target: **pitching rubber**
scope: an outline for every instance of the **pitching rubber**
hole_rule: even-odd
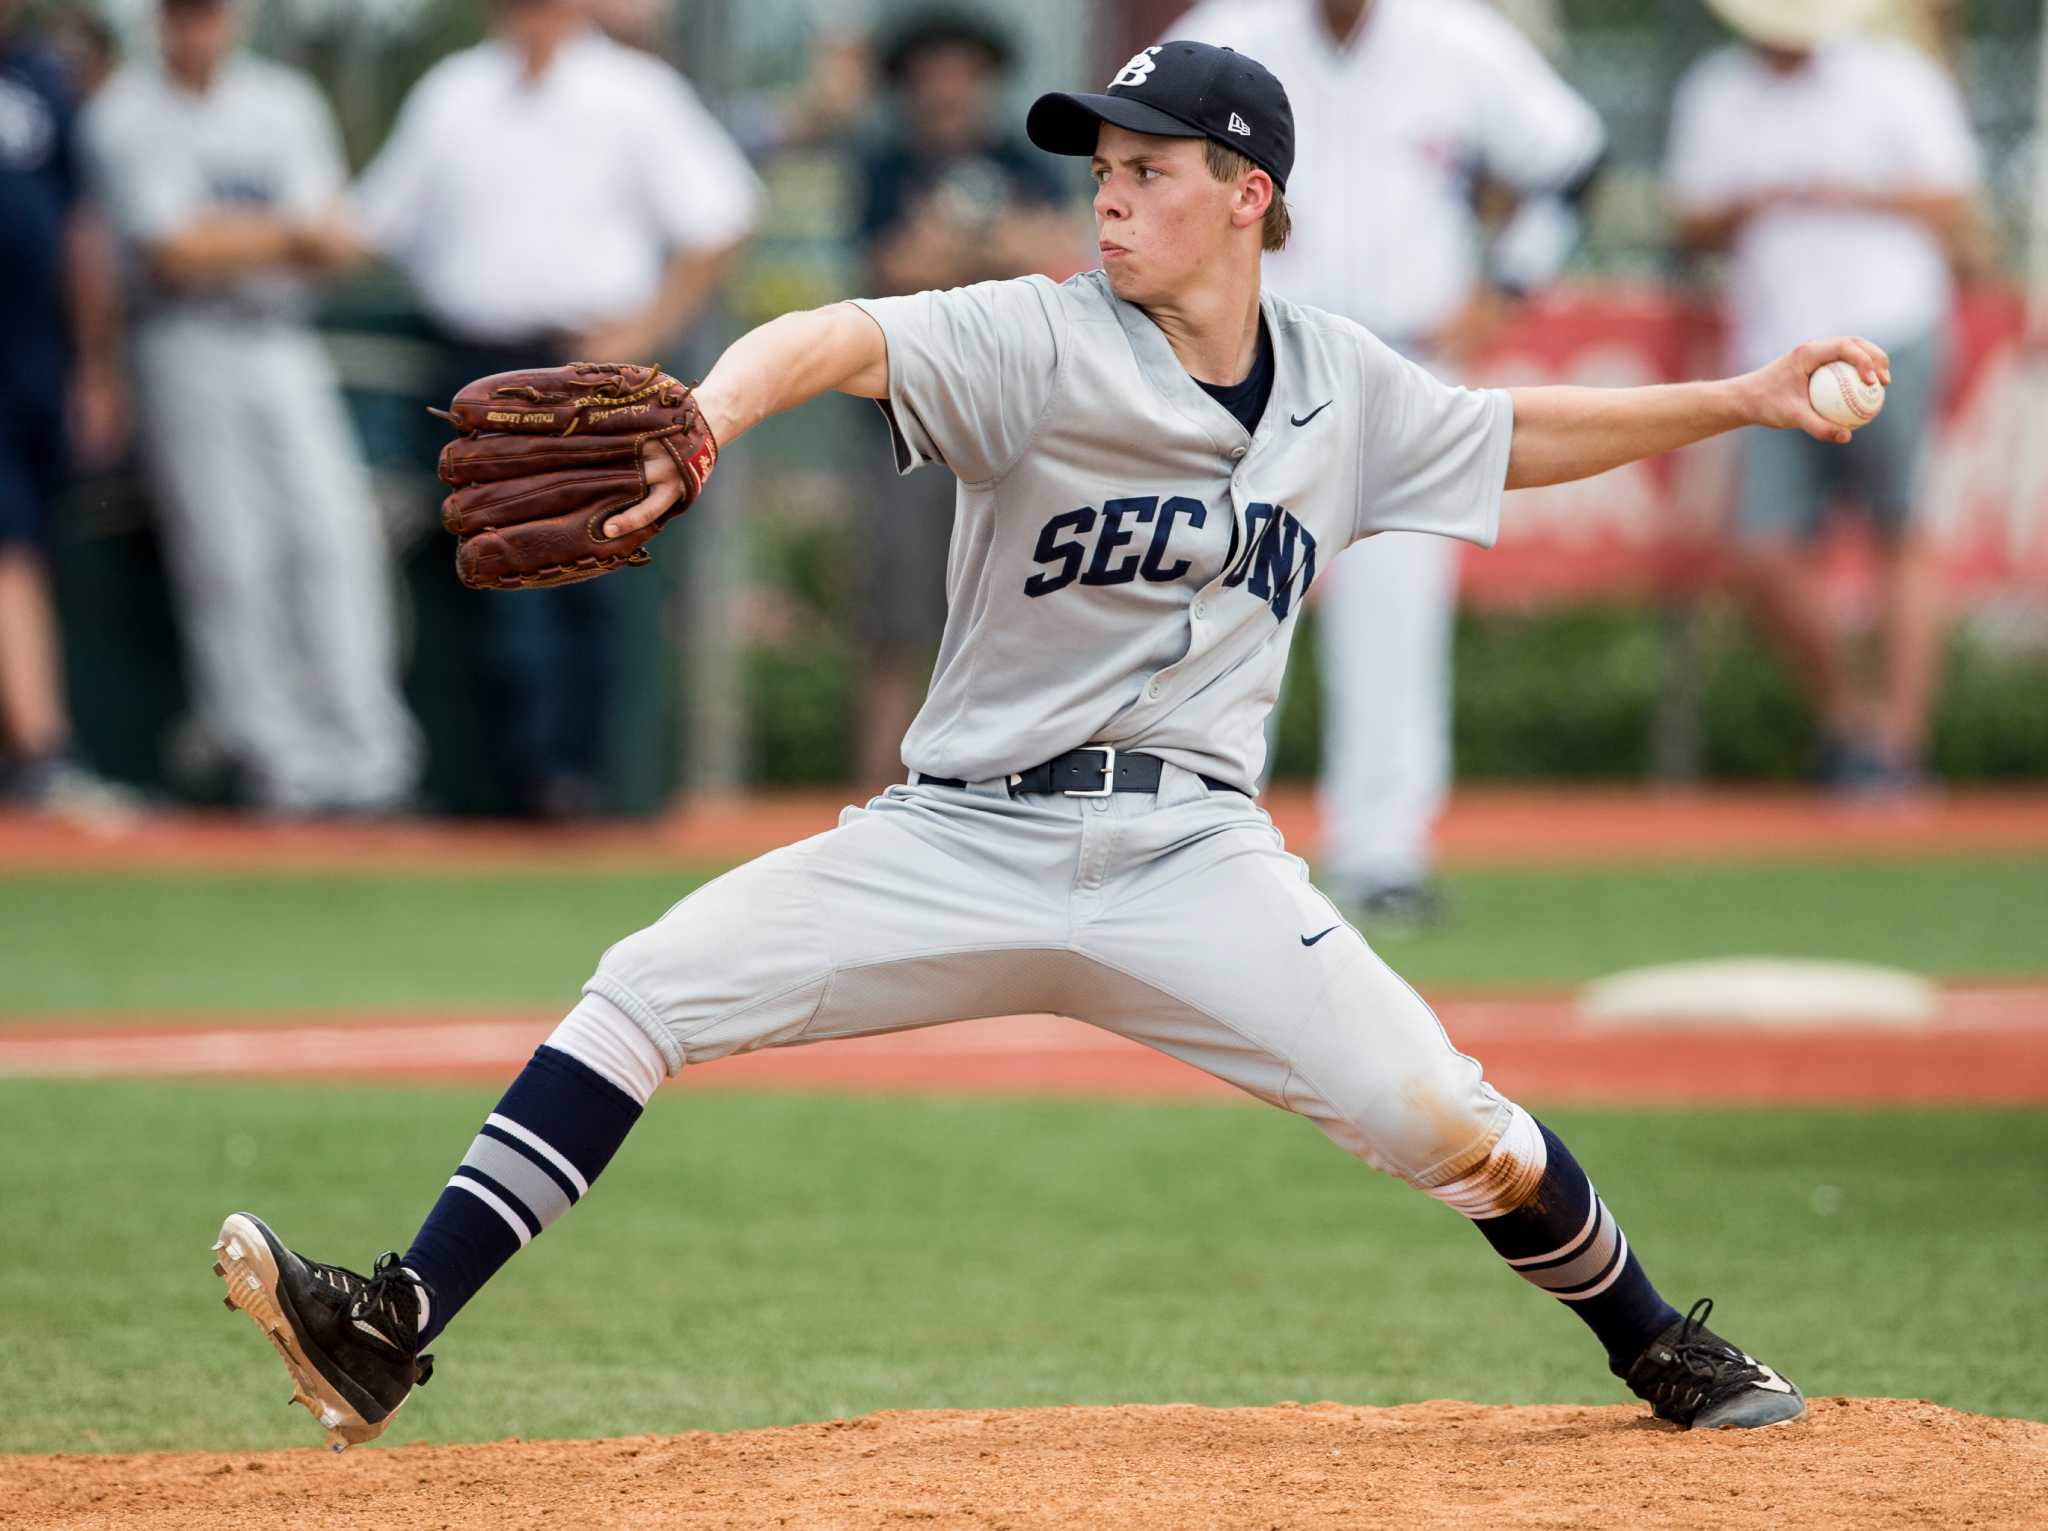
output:
[[[327,1445],[336,1453],[380,1435],[398,1410],[372,1424],[340,1395],[300,1350],[277,1296],[280,1274],[268,1240],[250,1217],[236,1212],[226,1219],[212,1248],[217,1258],[212,1269],[226,1284],[225,1306],[248,1315],[280,1354],[295,1383],[295,1391],[288,1403],[304,1405],[327,1433]]]

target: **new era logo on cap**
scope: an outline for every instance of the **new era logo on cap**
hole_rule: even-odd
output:
[[[1051,153],[1086,157],[1094,153],[1100,127],[1106,123],[1140,134],[1208,139],[1239,152],[1267,171],[1283,192],[1295,156],[1292,111],[1281,83],[1255,59],[1229,49],[1188,41],[1168,41],[1136,53],[1112,78],[1105,94],[1050,93],[1038,99],[1027,116],[1026,130],[1033,143]]]

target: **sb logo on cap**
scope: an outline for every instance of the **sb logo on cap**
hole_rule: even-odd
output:
[[[1155,56],[1163,50],[1158,46],[1152,46],[1133,56],[1112,80],[1107,88],[1112,89],[1119,87],[1131,88],[1143,84],[1157,67]]]

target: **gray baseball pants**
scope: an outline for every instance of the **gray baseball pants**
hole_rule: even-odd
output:
[[[1341,919],[1254,801],[1167,765],[1157,794],[1011,797],[1004,783],[894,786],[863,808],[847,808],[837,828],[768,854],[709,883],[606,952],[585,990],[615,1003],[655,1041],[670,1071],[754,1049],[917,1028],[960,1019],[1034,1012],[1061,1013],[1140,1041],[1309,1120],[1363,1162],[1428,1189],[1472,1171],[1507,1128],[1513,1108],[1452,1045],[1429,1007]]]
[[[259,800],[281,809],[379,805],[404,796],[415,783],[420,752],[416,729],[398,690],[389,553],[331,364],[313,334],[300,325],[193,314],[155,316],[137,327],[135,346],[139,441],[159,510],[184,638],[196,716],[217,744],[252,773]]]

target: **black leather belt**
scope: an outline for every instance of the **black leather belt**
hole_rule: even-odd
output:
[[[1073,751],[1012,776],[1009,780],[1011,796],[1059,794],[1082,797],[1105,797],[1114,792],[1157,792],[1164,763],[1159,757],[1139,752],[1121,752],[1109,746],[1095,746]],[[917,773],[916,783],[957,789],[966,787],[966,781]],[[1233,783],[1204,775],[1200,778],[1209,788],[1252,795]]]

